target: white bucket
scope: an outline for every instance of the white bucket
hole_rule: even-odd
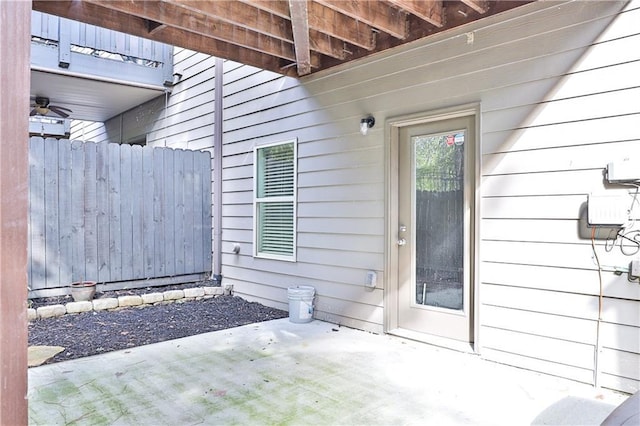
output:
[[[288,288],[289,316],[290,321],[294,323],[306,323],[312,321],[313,317],[313,310],[314,308],[313,301],[315,293],[315,289],[310,286],[296,286]]]

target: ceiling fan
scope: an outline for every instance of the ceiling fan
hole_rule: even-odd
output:
[[[60,106],[50,105],[50,101],[48,97],[36,96],[35,99],[35,104],[31,106],[33,108],[30,113],[30,116],[39,115],[45,116],[52,112],[63,118],[67,118],[72,110]]]

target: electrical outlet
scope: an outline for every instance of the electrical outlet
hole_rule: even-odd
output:
[[[366,277],[365,286],[371,288],[375,288],[377,284],[377,273],[374,271],[368,271]]]

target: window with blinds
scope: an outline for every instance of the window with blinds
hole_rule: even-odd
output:
[[[296,232],[295,225],[296,203],[296,140],[292,140],[275,144],[257,147],[254,152],[255,164],[255,200],[254,204],[255,232],[255,256],[260,257],[289,260],[295,260]]]

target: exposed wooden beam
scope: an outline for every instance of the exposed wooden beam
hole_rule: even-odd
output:
[[[481,14],[485,14],[488,10],[488,2],[483,0],[461,0],[462,2],[473,9],[477,12]]]
[[[309,1],[308,10],[309,24],[309,28],[346,42],[363,48],[369,51],[373,50],[375,46],[372,27],[364,22],[360,22],[352,18],[320,4],[314,1]],[[244,2],[253,6],[290,19],[290,15],[288,11],[285,12],[282,7],[283,1],[257,0],[241,0]]]
[[[121,1],[99,0],[84,0],[83,3],[90,3],[125,14],[139,17],[145,19],[163,23],[172,27],[199,35],[216,39],[234,45],[246,48],[294,62],[296,61],[293,44],[257,33],[246,28],[233,25],[219,19],[191,10],[185,9],[175,3],[153,0],[139,0]],[[315,58],[314,66],[319,64],[319,58]]]
[[[311,1],[308,9],[309,23],[309,27],[316,30],[370,51],[375,48],[375,41],[373,35],[373,30],[371,26],[362,22],[356,20],[318,3]]]
[[[138,36],[223,58],[279,73],[288,75],[292,72],[283,67],[283,63],[275,57],[253,50],[237,46],[204,36],[197,36],[173,27],[167,27],[161,31],[157,31],[152,34],[148,32],[146,19],[113,10],[104,8],[94,4],[69,0],[54,1],[50,0],[33,0],[33,9],[39,11]]]
[[[305,0],[289,0],[289,5],[291,21],[291,25],[293,30],[294,42],[298,75],[302,76],[311,73],[310,51],[308,13],[308,2]]]
[[[311,50],[321,54],[342,60],[346,59],[346,53],[344,47],[344,41],[331,36],[311,28],[309,29]],[[290,14],[287,2],[282,1],[260,0],[235,0],[250,5],[253,7],[280,17],[290,22]],[[286,10],[284,7],[286,4]]]
[[[263,1],[245,3],[237,0],[225,0],[209,2],[198,0],[166,0],[164,1],[175,3],[187,9],[197,11],[206,15],[210,15],[234,25],[246,26],[262,34],[269,36],[294,44],[293,33],[287,8],[286,18],[281,16],[282,11],[277,9],[275,14],[272,8],[258,7],[270,4]],[[312,51],[338,59],[345,59],[343,43],[330,37],[319,37],[318,41],[310,45]],[[280,1],[278,5],[284,2]]]
[[[286,1],[278,0],[237,0],[239,1],[261,10],[274,14],[283,18],[289,19],[290,17],[289,5]]]
[[[210,16],[234,25],[247,27],[255,31],[284,41],[293,42],[293,35],[290,23],[288,18],[284,18],[273,13],[236,0],[231,1],[227,0],[205,1],[199,0],[163,0],[168,3],[173,3],[186,9]]]
[[[310,46],[311,50],[343,61],[347,57],[347,53],[345,49],[345,43],[342,41],[313,29],[309,29]]]
[[[443,27],[445,25],[444,18],[443,3],[439,0],[387,0],[390,2],[404,10],[422,19],[439,28]]]
[[[394,37],[400,39],[404,39],[407,35],[407,13],[390,6],[382,1],[358,0],[347,1],[341,0],[314,0],[317,2],[336,11],[346,15],[354,19],[367,24],[383,32],[388,33]]]

